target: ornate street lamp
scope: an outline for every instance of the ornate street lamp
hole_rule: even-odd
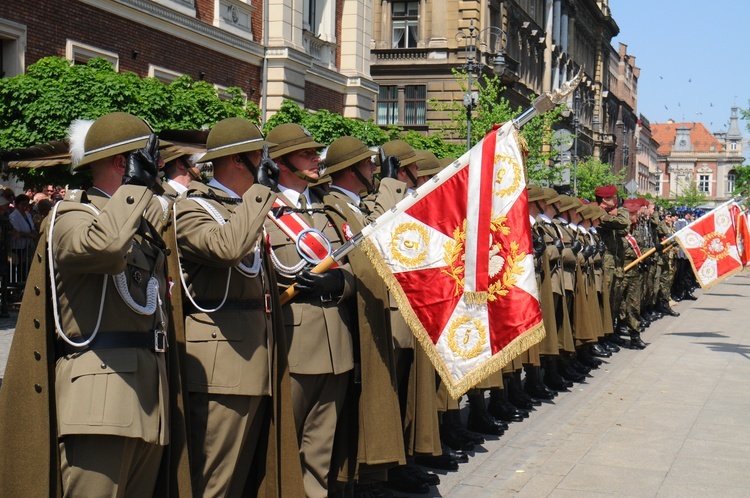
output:
[[[463,42],[465,46],[466,61],[462,67],[468,74],[468,83],[467,90],[464,96],[464,105],[467,111],[467,150],[471,149],[471,135],[472,113],[477,104],[472,90],[474,82],[473,78],[475,72],[479,76],[485,65],[491,65],[496,68],[505,64],[503,53],[507,41],[505,32],[500,27],[492,26],[480,30],[476,28],[471,20],[468,32],[459,30],[455,38],[459,43]],[[487,62],[482,61],[486,58]]]

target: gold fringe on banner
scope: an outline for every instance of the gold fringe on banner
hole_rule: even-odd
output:
[[[403,290],[392,272],[373,243],[368,239],[364,239],[358,246],[366,254],[394,297],[405,320],[443,381],[450,396],[456,399],[485,379],[501,369],[519,355],[544,339],[546,332],[542,321],[534,327],[518,336],[504,348],[478,367],[465,374],[463,378],[457,381],[453,377],[448,366],[439,354],[433,341],[417,316]],[[475,294],[488,294],[486,293],[471,293]]]

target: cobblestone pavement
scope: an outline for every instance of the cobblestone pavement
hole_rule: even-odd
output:
[[[501,438],[489,438],[457,472],[440,473],[442,484],[431,488],[431,497],[624,497],[665,497],[748,496],[750,492],[750,388],[750,274],[736,276],[699,295],[699,300],[678,303],[674,307],[682,316],[659,319],[642,336],[650,345],[645,351],[623,350],[609,359],[583,383],[537,409],[523,422],[513,424]],[[4,371],[17,313],[11,310],[11,318],[0,318],[0,378]]]

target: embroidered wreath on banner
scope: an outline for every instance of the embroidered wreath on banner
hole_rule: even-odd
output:
[[[719,261],[729,255],[729,244],[725,242],[725,237],[724,235],[714,231],[706,235],[703,239],[700,249],[706,257]]]
[[[494,195],[504,197],[512,194],[517,191],[520,185],[523,175],[522,167],[519,163],[513,156],[505,154],[496,154],[494,160],[496,165],[500,160],[510,164],[513,172],[513,181],[509,187],[502,189],[495,190]],[[500,185],[508,172],[507,167],[500,167],[498,170],[495,181],[496,184]]]
[[[467,315],[461,315],[452,321],[448,329],[448,346],[456,355],[463,359],[470,359],[479,355],[482,351],[483,347],[487,340],[487,335],[486,328],[479,319],[473,318]],[[476,331],[476,340],[474,344],[470,345],[474,331]],[[461,332],[463,336],[459,338]]]
[[[423,263],[427,256],[427,249],[429,245],[429,234],[424,226],[414,222],[406,222],[398,225],[393,232],[390,243],[390,248],[394,259],[406,267],[411,268],[416,267]]]
[[[488,285],[487,301],[493,301],[508,294],[511,288],[517,284],[520,276],[525,272],[520,263],[527,255],[523,252],[519,252],[519,244],[514,241],[510,243],[510,252],[505,258],[500,254],[504,248],[498,243],[493,244],[489,252],[489,275],[491,279],[498,277]],[[464,287],[464,277],[466,230],[467,221],[465,219],[461,226],[454,230],[453,239],[444,244],[444,260],[450,269],[442,271],[453,279],[456,286],[453,296],[457,296]],[[492,218],[489,229],[493,235],[500,234],[506,236],[511,234],[510,228],[506,225],[507,217],[501,216]]]

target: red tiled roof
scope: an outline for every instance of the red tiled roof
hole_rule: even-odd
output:
[[[663,157],[671,154],[671,149],[674,144],[677,128],[684,127],[690,129],[690,137],[693,151],[698,152],[711,152],[711,146],[715,147],[713,152],[718,152],[723,151],[723,146],[706,128],[702,123],[663,123],[651,124],[652,137],[660,144],[656,152]]]

